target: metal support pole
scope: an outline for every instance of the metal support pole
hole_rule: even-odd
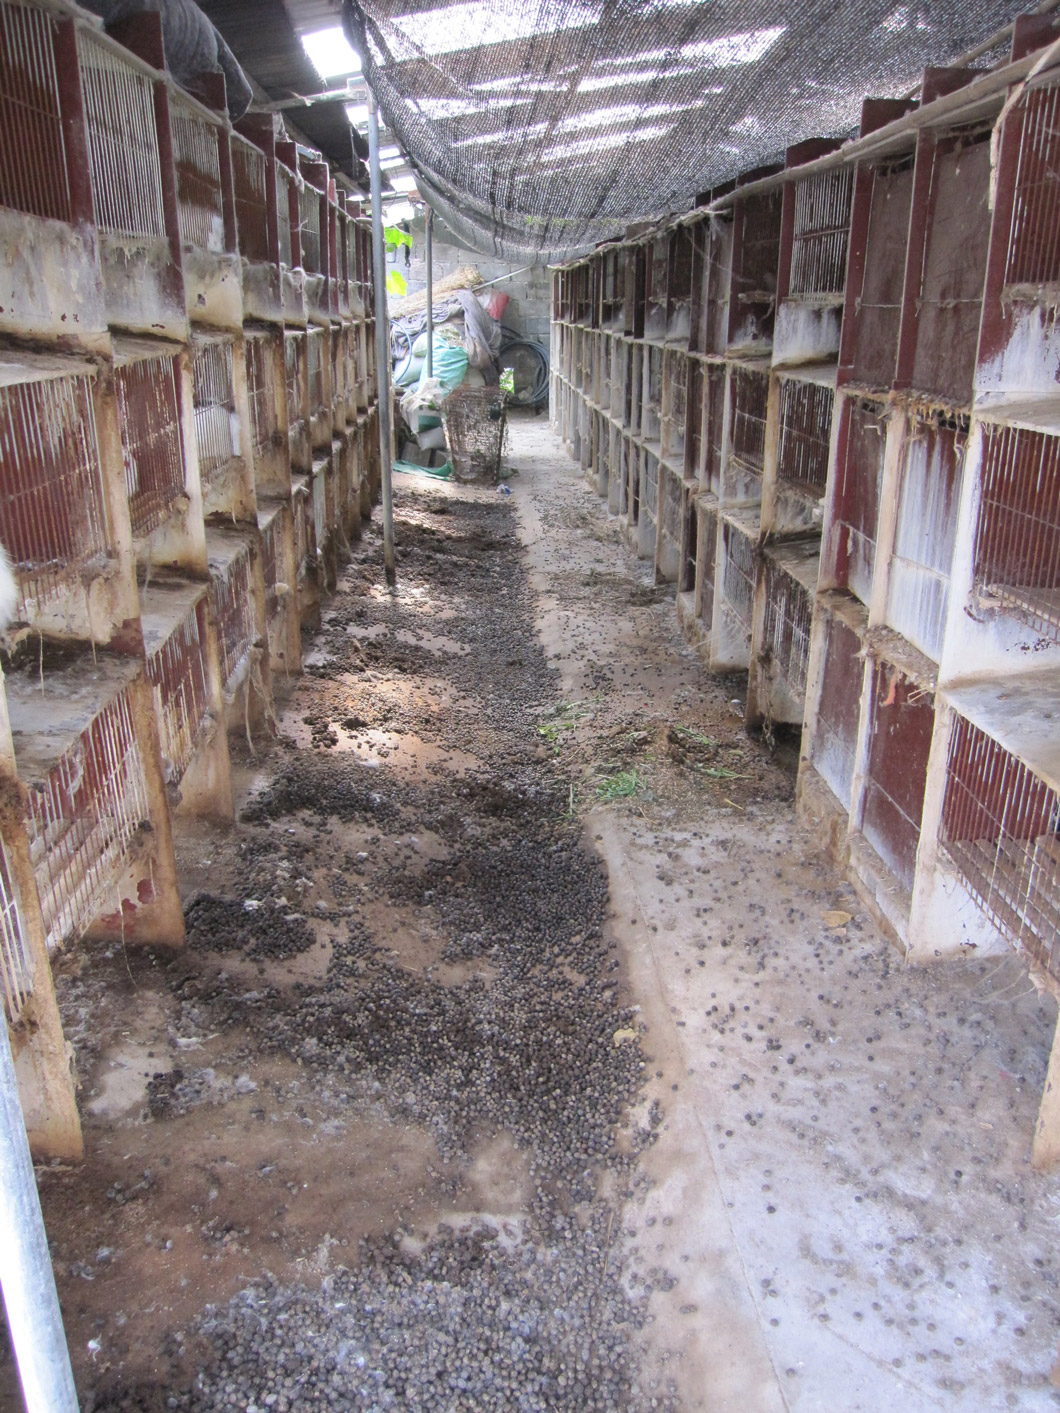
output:
[[[17,1362],[27,1413],[77,1413],[78,1403],[20,1100],[5,1018],[0,1014],[0,1171],[0,1277],[8,1325]]]
[[[376,337],[383,520],[385,582],[392,586],[396,583],[396,566],[393,527],[392,453],[393,427],[390,394],[391,367],[389,325],[387,310],[385,248],[383,231],[378,112],[374,96],[368,91],[370,183],[372,218]]]
[[[433,378],[433,255],[432,246],[433,224],[433,210],[427,206],[426,211],[426,279],[427,318],[426,332],[427,336],[426,370],[428,379]]]

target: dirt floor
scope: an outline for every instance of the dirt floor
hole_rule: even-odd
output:
[[[87,1148],[83,1166],[40,1169],[41,1194],[84,1409],[373,1409],[1036,1410],[1056,1408],[1060,1181],[1030,1170],[1030,1138],[1056,1017],[1015,958],[908,970],[792,815],[796,744],[750,738],[742,728],[742,681],[711,678],[679,638],[671,589],[657,586],[543,424],[528,418],[512,427],[511,496],[403,476],[397,480],[398,590],[383,587],[378,523],[367,525],[297,681],[282,685],[280,738],[237,747],[241,822],[229,830],[189,821],[178,832],[190,941],[181,953],[78,945],[57,977],[67,1034],[76,1047]],[[0,1411],[19,1408],[10,1360],[0,1364]]]

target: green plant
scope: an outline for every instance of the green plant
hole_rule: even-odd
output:
[[[672,729],[675,734],[682,736],[706,748],[715,748],[719,746],[719,741],[692,728],[681,725],[675,725]]]
[[[395,269],[387,271],[386,282],[387,293],[396,296],[404,296],[407,292],[407,282],[404,276]]]
[[[573,730],[579,720],[588,714],[586,710],[575,704],[564,703],[551,710],[542,724],[535,729],[537,733],[553,751],[558,752],[561,742],[561,733]]]
[[[637,771],[633,769],[618,772],[606,778],[597,784],[596,791],[598,799],[605,803],[609,803],[621,799],[629,798],[637,794],[641,787],[641,781]]]
[[[384,226],[384,239],[388,248],[396,250],[404,245],[411,249],[413,244],[411,234],[396,226]]]
[[[514,369],[505,369],[500,373],[499,384],[500,388],[507,393],[514,395],[515,390],[514,383]]]

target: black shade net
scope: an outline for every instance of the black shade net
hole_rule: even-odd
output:
[[[364,59],[365,74],[386,122],[412,162],[421,192],[454,231],[473,248],[509,259],[566,258],[623,233],[630,223],[688,209],[698,194],[782,155],[786,146],[812,136],[839,137],[855,132],[863,98],[897,96],[915,87],[924,66],[944,64],[980,44],[1027,7],[1000,0],[936,0],[923,6],[886,0],[810,0],[797,5],[776,0],[648,0],[464,0],[441,6],[406,0],[343,0],[344,24]]]

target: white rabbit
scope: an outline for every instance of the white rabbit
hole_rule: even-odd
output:
[[[21,600],[21,596],[16,576],[6,549],[0,543],[0,632],[4,631],[12,621],[16,619]]]

